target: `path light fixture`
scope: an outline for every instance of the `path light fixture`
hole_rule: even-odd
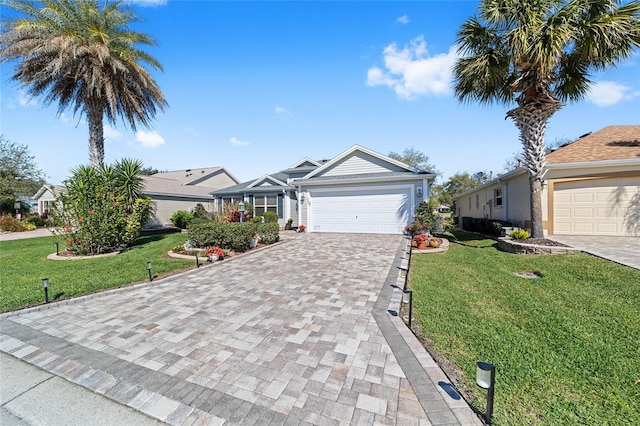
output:
[[[495,365],[485,362],[477,362],[477,369],[476,382],[479,387],[487,390],[487,405],[485,419],[487,424],[491,426],[491,420],[493,409],[495,377]]]
[[[198,252],[196,251],[195,255],[196,261],[196,265],[198,269],[200,265],[199,262]]]
[[[56,251],[56,255],[59,255],[59,244],[56,240],[56,242],[54,242],[54,244]]]
[[[245,205],[243,201],[240,201],[238,205],[238,210],[240,214],[240,222],[243,222],[244,220]]]
[[[412,291],[410,290],[403,290],[402,301],[403,304],[408,304],[408,326],[411,330],[412,318]]]
[[[153,280],[152,271],[152,266],[150,261],[147,262],[147,266],[149,281],[151,282]]]
[[[44,291],[45,299],[45,303],[49,303],[48,290],[48,278],[43,278],[41,279],[42,283],[42,287]]]
[[[16,211],[16,219],[20,219],[20,214],[19,212],[21,205],[20,201],[16,201],[14,204],[14,208]]]

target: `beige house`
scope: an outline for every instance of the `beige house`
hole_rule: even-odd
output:
[[[173,214],[179,210],[191,211],[199,202],[209,211],[213,211],[213,197],[209,194],[215,190],[238,184],[238,180],[223,167],[211,167],[209,168],[189,169],[185,170],[157,173],[153,175],[144,177],[145,186],[142,194],[151,198],[155,209],[155,213],[150,225],[157,226],[171,224],[170,219]]]
[[[546,235],[599,235],[640,236],[640,126],[610,126],[585,136],[548,154],[542,195],[543,211],[543,227]],[[515,225],[527,228],[531,221],[528,174],[523,168],[517,168],[457,197],[457,216],[513,221]]]
[[[41,216],[51,214],[55,208],[61,193],[67,189],[63,186],[59,185],[54,185],[46,184],[41,187],[38,191],[32,198],[37,204],[37,208],[36,212]]]

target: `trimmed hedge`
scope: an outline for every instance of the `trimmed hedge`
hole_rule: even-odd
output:
[[[512,222],[508,221],[497,220],[482,218],[462,217],[462,221],[463,229],[467,231],[476,232],[481,233],[487,235],[500,236],[502,231],[502,227],[511,227],[513,226]]]
[[[191,224],[187,227],[189,239],[194,247],[219,247],[223,249],[229,249],[239,252],[243,252],[247,250],[251,241],[258,235],[260,240],[265,244],[272,244],[279,240],[279,227],[277,223],[273,223],[257,224],[249,222],[216,223],[212,222],[206,223],[195,223]]]

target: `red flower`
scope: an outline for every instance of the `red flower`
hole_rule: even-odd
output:
[[[79,217],[79,221],[82,222],[83,221],[83,217]]]
[[[306,230],[306,226],[302,225],[301,225],[297,228],[301,231],[299,232],[304,232]]]
[[[94,213],[94,210],[90,210],[89,213],[91,215],[95,214]]]
[[[117,206],[118,204],[117,200],[116,202],[115,200],[113,203],[113,206]]]

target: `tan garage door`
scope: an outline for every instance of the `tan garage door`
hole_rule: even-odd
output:
[[[638,229],[638,220],[640,216],[640,177],[630,177],[626,178],[615,178],[586,180],[558,183],[554,184],[554,233],[560,235],[637,235]]]

